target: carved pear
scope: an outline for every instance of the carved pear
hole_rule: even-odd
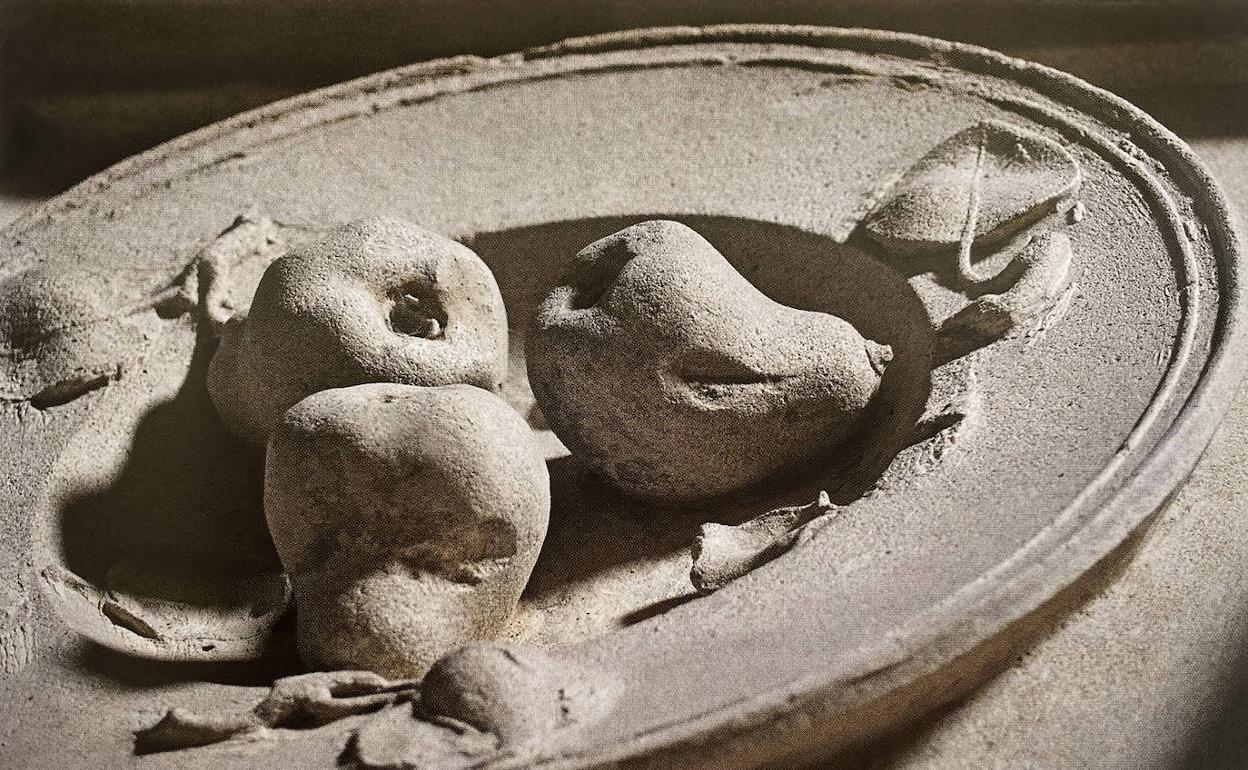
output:
[[[208,388],[218,411],[235,433],[249,442],[262,445],[283,413],[301,399],[320,390],[373,382],[391,382],[428,386],[463,383],[497,391],[505,374],[507,351],[506,313],[498,286],[486,265],[469,248],[420,227],[394,219],[376,218],[346,225],[322,241],[293,251],[275,260],[264,273],[246,317],[228,322],[209,371]]]
[[[644,499],[674,501],[710,498],[741,490],[834,450],[854,429],[877,390],[892,349],[863,338],[850,323],[831,314],[794,309],[771,300],[742,277],[714,247],[690,228],[670,220],[640,223],[592,244],[576,255],[569,277],[541,303],[526,349],[530,382],[549,425],[575,456],[630,495]]]
[[[512,615],[541,548],[549,514],[549,481],[545,463],[524,420],[499,397],[466,384],[436,387],[374,384],[318,392],[284,414],[267,449],[264,506],[275,546],[292,581],[297,610],[297,638],[305,663],[336,669],[366,669],[391,677],[420,677],[439,657],[472,641],[493,638]]]

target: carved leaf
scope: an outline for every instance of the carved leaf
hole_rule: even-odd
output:
[[[1070,239],[1062,233],[1046,233],[1032,239],[1002,272],[1006,277],[1017,275],[1012,284],[998,292],[985,294],[975,299],[944,322],[940,329],[937,354],[939,361],[949,361],[1023,330],[1038,320],[1055,305],[1069,286],[1073,258]]]
[[[277,680],[266,697],[250,710],[219,714],[203,714],[179,708],[170,709],[156,724],[135,732],[135,753],[140,754],[170,751],[209,745],[244,735],[264,735],[269,729],[317,727],[352,716],[373,713],[415,696],[417,685],[409,680],[390,681],[368,671],[331,671],[297,675]]]
[[[836,507],[832,505],[826,492],[821,492],[816,502],[805,505],[775,509],[739,525],[731,526],[714,523],[704,524],[694,547],[694,563],[690,577],[695,588],[702,594],[712,593],[732,581],[777,558],[801,542],[805,526],[815,520],[836,512]]]
[[[962,245],[996,241],[1015,232],[1050,213],[1055,203],[1077,191],[1081,177],[1078,164],[1069,152],[1054,141],[1033,132],[999,121],[987,120],[951,136],[913,164],[864,223],[866,233],[881,244],[903,252],[935,251]]]
[[[163,580],[161,573],[146,574],[120,566],[109,572],[107,587],[100,588],[59,565],[50,565],[40,572],[59,615],[75,631],[98,644],[126,654],[149,659],[218,661],[255,659],[263,654],[275,624],[285,613],[290,601],[290,579],[279,573],[256,575],[251,580],[220,584],[210,583],[164,586],[153,592],[146,583]],[[156,597],[170,594],[194,595],[191,601]]]

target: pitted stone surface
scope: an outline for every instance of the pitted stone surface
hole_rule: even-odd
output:
[[[264,273],[247,315],[228,322],[208,376],[213,402],[232,429],[247,441],[262,445],[282,413],[301,399],[320,390],[373,382],[391,382],[429,386],[464,383],[492,390],[500,388],[507,361],[507,317],[497,283],[484,263],[468,247],[411,224],[390,218],[371,218],[344,226],[320,242],[296,249],[276,260]]]
[[[771,300],[742,277],[710,243],[684,224],[650,220],[591,244],[578,254],[569,276],[542,302],[526,351],[533,392],[553,430],[578,458],[632,496],[662,501],[709,498],[745,489],[835,448],[858,424],[892,355],[890,347],[863,338],[851,324],[833,315],[789,308]]]
[[[441,656],[467,642],[494,637],[511,617],[540,549],[549,516],[549,483],[545,464],[535,449],[527,425],[503,400],[484,390],[461,384],[431,388],[392,384],[372,384],[320,392],[300,402],[283,417],[269,446],[265,479],[265,511],[277,550],[294,583],[300,654],[311,666],[371,670],[390,677],[419,676]]]

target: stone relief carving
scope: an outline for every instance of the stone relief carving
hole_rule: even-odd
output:
[[[936,362],[928,404],[914,432],[913,444],[929,454],[927,463],[913,456],[898,458],[897,463],[918,462],[913,471],[927,473],[952,441],[952,435],[974,408],[974,351],[1014,334],[1040,331],[1070,289],[1072,256],[1069,238],[1058,230],[1069,216],[1081,216],[1078,202],[1069,201],[1081,183],[1079,169],[1072,156],[1058,144],[1033,132],[995,120],[972,126],[945,140],[906,171],[859,227],[894,260],[935,259],[935,272],[966,298],[962,307],[937,323]],[[837,510],[822,492],[817,500],[809,505],[773,510],[734,528],[708,523],[699,536],[691,579],[697,590],[707,594],[802,543]],[[973,251],[981,244],[1005,253],[1008,260],[998,273],[982,274],[973,261],[994,256]],[[955,264],[941,264],[956,252]]]
[[[576,457],[629,495],[664,502],[705,499],[740,492],[779,472],[789,471],[834,449],[858,424],[892,355],[891,347],[863,338],[851,324],[833,315],[784,307],[759,292],[698,234],[677,222],[644,222],[590,245],[577,255],[567,283],[555,289],[540,307],[526,349],[533,392],[550,426]]]
[[[988,120],[966,129],[939,144],[907,170],[863,225],[868,236],[895,253],[914,254],[958,248],[957,275],[968,286],[986,280],[971,263],[973,246],[996,243],[1053,213],[1054,206],[1072,195],[1079,188],[1080,171],[1072,155],[1058,144],[1036,133],[996,120]]]
[[[175,280],[136,304],[121,300],[122,285],[117,276],[86,270],[54,273],[37,267],[7,278],[0,285],[0,401],[28,403],[39,410],[63,405],[122,376],[127,368],[140,362],[146,347],[145,334],[154,331],[156,318],[171,318],[200,307],[205,322],[215,327],[225,324],[239,304],[250,300],[236,295],[248,284],[248,273],[260,270],[285,249],[280,226],[254,212],[243,213],[195,257]]]
[[[244,612],[190,612],[176,603],[145,603],[121,569],[101,588],[58,566],[43,571],[70,626],[106,645],[144,658],[254,657],[293,599],[303,663],[330,670],[281,679],[255,708],[242,714],[203,716],[176,709],[136,735],[137,752],[165,751],[319,725],[375,712],[353,735],[342,761],[355,768],[464,765],[502,749],[521,753],[545,735],[600,719],[619,693],[607,676],[570,667],[552,653],[493,645],[512,615],[540,552],[550,513],[550,477],[525,421],[498,395],[508,362],[507,314],[495,277],[471,248],[408,223],[381,218],[352,223],[289,248],[282,225],[253,212],[242,216],[188,266],[178,281],[134,313],[166,316],[195,311],[209,336],[221,338],[206,379],[213,404],[241,441],[266,448],[264,514],[286,573]],[[715,502],[752,493],[761,483],[787,484],[851,443],[869,444],[893,351],[889,340],[871,340],[836,315],[780,305],[753,286],[702,235],[675,221],[651,219],[587,245],[539,308],[526,340],[528,375],[544,420],[577,460],[625,496],[660,506],[692,506],[704,516],[692,552],[691,589],[708,595],[826,531],[842,510],[824,491],[808,504],[775,507],[732,526],[712,520]],[[917,161],[889,188],[852,235],[905,275],[931,271],[961,302],[934,323],[936,346],[928,405],[896,463],[915,473],[932,472],[975,407],[975,351],[1007,337],[1038,332],[1057,321],[1071,289],[1072,250],[1061,228],[1083,211],[1070,205],[1081,177],[1072,155],[1051,139],[995,120],[959,131]],[[95,296],[83,286],[32,273],[6,286],[5,374],[12,397],[55,403],[114,378],[135,347],[132,315],[94,318]]]
[[[690,576],[693,587],[703,594],[708,594],[781,555],[812,534],[818,528],[810,525],[815,522],[827,523],[837,510],[826,492],[821,492],[816,501],[806,505],[775,509],[739,525],[729,526],[712,522],[703,525],[693,549],[694,564]]]
[[[64,405],[115,380],[129,367],[141,367],[148,352],[147,338],[159,334],[159,324],[193,312],[204,339],[214,341],[231,314],[245,311],[258,279],[270,262],[288,249],[293,236],[302,237],[301,228],[276,223],[253,211],[242,214],[191,259],[175,280],[121,313],[105,313],[89,302],[66,303],[63,295],[34,271],[18,276],[6,295],[19,298],[25,311],[12,316],[15,321],[27,320],[12,333],[19,339],[42,337],[54,344],[7,348],[14,380],[33,366],[60,380],[55,389],[28,397],[31,407],[42,410]],[[93,583],[58,562],[42,568],[39,575],[63,620],[84,637],[108,649],[152,660],[201,661],[253,660],[266,653],[275,627],[286,615],[291,599],[290,579],[284,574],[247,568],[243,579],[218,580],[212,569],[178,572],[159,558],[116,560]],[[114,290],[110,276],[73,275],[98,296]],[[99,380],[84,380],[75,373],[102,369],[117,375]],[[44,403],[49,391],[65,396]],[[204,446],[191,446],[188,451],[202,453]],[[84,382],[92,387],[62,387]]]
[[[276,680],[268,695],[251,709],[240,713],[213,715],[203,715],[177,708],[169,710],[157,723],[136,733],[135,751],[142,754],[209,745],[240,736],[264,737],[271,728],[310,729],[353,715],[370,713],[412,697],[417,685],[409,681],[392,682],[375,673],[366,671],[332,671],[297,675]]]
[[[506,365],[507,323],[501,295],[490,271],[469,248],[425,230],[393,220],[373,219],[342,227],[324,240],[294,250],[277,259],[264,273],[246,316],[236,316],[226,324],[208,375],[209,392],[226,422],[244,439],[262,446],[284,411],[319,390],[373,382],[392,382],[423,386],[461,383],[497,391]]]
[[[204,715],[176,708],[168,711],[157,723],[136,733],[136,751],[141,754],[205,746],[233,739],[262,740],[275,738],[275,731],[312,729],[350,717],[377,713],[352,733],[339,761],[341,766],[366,770],[389,768],[469,768],[501,752],[520,759],[539,749],[540,741],[558,732],[582,730],[605,716],[619,694],[619,686],[601,671],[589,672],[540,650],[477,643],[441,658],[420,680],[389,680],[369,671],[337,671],[303,674],[277,680],[267,695],[251,709],[236,713]]]
[[[317,392],[285,412],[269,445],[266,462],[265,509],[275,546],[294,584],[300,652],[309,665],[333,668],[366,668],[388,676],[419,677],[444,655],[472,641],[495,636],[511,616],[535,562],[546,531],[551,496],[546,465],[534,448],[527,423],[503,401],[484,389],[463,385],[432,387],[391,384],[371,384]]]
[[[476,643],[440,660],[422,681],[419,699],[408,708],[402,706],[378,717],[355,732],[345,751],[346,766],[366,770],[394,767],[474,767],[498,755],[522,759],[536,755],[543,743],[563,733],[575,733],[590,727],[607,716],[620,694],[620,687],[605,671],[584,669],[554,654],[532,649]]]
[[[85,637],[105,647],[129,654],[157,660],[249,660],[263,655],[274,627],[285,616],[291,597],[290,578],[281,574],[260,574],[250,580],[224,584],[185,580],[119,563],[107,572],[103,586],[97,586],[59,565],[46,566],[39,574],[58,601],[58,610],[69,625]]]
[[[243,115],[102,174],[0,232],[0,292],[35,333],[0,327],[2,525],[8,577],[0,606],[0,690],[15,704],[4,725],[6,753],[25,766],[124,765],[132,748],[149,767],[776,766],[861,746],[966,695],[1115,572],[1164,496],[1176,490],[1225,411],[1241,369],[1239,243],[1217,187],[1183,143],[1126,103],[1063,74],[966,46],[874,31],[736,27],[640,31],[485,60],[455,59],[383,73]],[[656,293],[707,313],[690,320],[657,307],[635,343],[601,328],[602,351],[564,350],[565,361],[637,355],[621,380],[658,370],[668,325],[703,356],[687,393],[730,404],[728,418],[765,427],[744,461],[781,460],[757,478],[695,479],[687,498],[625,490],[573,443],[572,398],[537,404],[538,365],[538,310],[552,290],[581,285],[575,254],[615,241],[631,254],[585,314],[620,323],[612,302]],[[416,363],[465,316],[424,293],[343,279],[338,264],[385,262],[386,242],[422,240],[418,226],[381,217],[405,218],[474,253],[493,275],[509,320],[494,384],[333,380],[371,354],[365,345],[311,346],[315,331],[366,315],[367,343],[406,345]],[[830,432],[787,433],[768,420],[833,397],[809,371],[781,383],[752,380],[732,362],[783,375],[770,348],[800,357],[809,347],[753,322],[756,308],[857,334],[871,373]],[[507,529],[540,520],[543,504],[499,513],[506,500],[440,483],[468,447],[547,471],[550,513],[531,571]],[[266,269],[283,256],[324,254],[349,220],[361,237],[315,269],[321,296],[285,286],[266,310],[256,293]],[[257,370],[251,382],[208,390],[208,371],[231,355]],[[415,389],[425,410],[353,395],[358,388]],[[220,412],[261,405],[274,422],[228,426]],[[419,440],[417,412],[447,429],[447,451]],[[585,414],[623,414],[629,389],[619,386]],[[300,468],[335,493],[309,503],[293,477]],[[264,480],[269,441],[283,441],[285,477]],[[671,281],[693,263],[719,266],[705,284]],[[294,342],[272,331],[285,303],[293,308]],[[279,426],[297,423],[314,452],[294,450]],[[473,390],[473,406],[449,408],[445,387]],[[297,386],[279,400],[259,385],[272,378]],[[301,527],[345,543],[305,545]],[[406,416],[381,422],[366,415],[382,405]],[[490,482],[487,460],[461,466]],[[809,459],[783,452],[826,441]]]
[[[53,273],[36,267],[6,280],[0,288],[0,401],[28,403],[39,410],[61,405],[121,377],[126,368],[142,356],[144,328],[138,317],[148,306],[117,313],[111,309],[116,280],[93,272]]]

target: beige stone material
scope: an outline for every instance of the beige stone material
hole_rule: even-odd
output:
[[[770,299],[741,276],[710,243],[686,225],[670,221],[642,222],[587,246],[577,255],[568,277],[540,305],[526,351],[533,392],[553,430],[577,457],[630,495],[661,502],[705,499],[748,489],[775,474],[815,461],[838,446],[859,423],[892,356],[892,348],[864,338],[850,323],[834,315],[789,308]]]
[[[322,240],[279,257],[265,272],[246,316],[228,323],[209,373],[209,390],[219,411],[234,431],[249,442],[262,445],[281,414],[304,397],[323,389],[373,382],[392,382],[431,386],[461,382],[497,391],[506,368],[507,322],[501,296],[491,272],[469,248],[427,230],[392,218],[371,218],[346,225]]]
[[[299,647],[304,661],[314,667],[366,669],[391,677],[420,676],[441,656],[472,640],[494,637],[510,618],[538,554],[547,526],[550,493],[546,468],[522,419],[496,395],[464,384],[428,388],[393,384],[373,384],[317,392],[285,413],[269,445],[265,478],[265,511],[278,553],[292,578],[297,609]]]
[[[1184,478],[1228,404],[1245,345],[1238,318],[1238,243],[1224,201],[1185,145],[1133,107],[1065,75],[963,45],[862,30],[756,27],[650,30],[483,61],[469,59],[415,66],[310,95],[233,120],[110,171],[6,229],[2,282],[38,267],[59,274],[109,264],[129,309],[181,284],[179,306],[140,310],[149,352],[126,375],[44,410],[21,400],[0,408],[0,468],[13,481],[5,489],[2,696],[25,705],[0,723],[0,740],[19,765],[124,766],[172,708],[185,713],[165,725],[170,748],[187,739],[215,744],[140,760],[155,767],[815,766],[839,748],[859,745],[961,698],[1035,642],[1035,629],[1069,614]],[[476,604],[454,604],[438,623],[395,629],[418,614],[397,606],[412,595],[485,600],[519,588],[458,592],[431,551],[403,545],[437,534],[405,528],[421,516],[383,517],[412,486],[392,478],[407,448],[423,446],[406,422],[367,417],[372,402],[333,403],[305,433],[313,445],[320,429],[359,434],[360,463],[345,463],[340,440],[324,451],[282,451],[288,462],[321,467],[305,481],[337,491],[324,495],[313,532],[344,537],[331,545],[298,531],[317,498],[285,483],[273,529],[280,550],[293,538],[317,571],[343,565],[347,578],[310,587],[336,590],[362,571],[361,625],[328,646],[436,660],[421,684],[337,675],[285,683],[289,675],[315,664],[292,653],[304,617],[303,637],[334,629],[332,591],[303,590],[295,573],[296,601],[314,610],[264,628],[263,644],[239,663],[155,661],[117,643],[100,650],[75,621],[77,611],[118,634],[143,635],[114,605],[174,624],[182,618],[234,620],[249,608],[214,598],[225,612],[182,613],[150,570],[129,569],[146,547],[176,577],[188,564],[218,564],[222,588],[274,573],[281,565],[261,558],[250,572],[220,556],[272,548],[260,495],[249,479],[262,469],[206,402],[205,375],[223,310],[248,302],[258,267],[278,251],[302,252],[347,221],[379,217],[419,222],[469,246],[489,265],[513,321],[502,395],[552,481],[550,527],[509,620],[488,646],[451,650]],[[557,410],[534,404],[525,341],[549,292],[591,243],[646,222],[683,222],[770,302],[846,321],[864,338],[893,349],[866,414],[833,450],[716,499],[662,500],[623,496],[547,428]],[[935,244],[911,250],[868,232],[874,216],[952,141],[945,208],[911,207],[892,222]],[[785,455],[785,434],[760,435],[755,451]],[[401,314],[409,328],[435,334],[434,315]],[[253,711],[270,693],[295,719]],[[1079,171],[1076,189],[1065,166],[1031,159],[1069,155]],[[984,125],[999,125],[1026,153],[989,138]],[[54,722],[67,740],[51,744],[39,736]],[[415,575],[386,565],[421,556]],[[127,586],[125,602],[107,603],[114,586]],[[602,407],[617,410],[624,396],[607,392]],[[59,592],[40,576],[70,575]],[[345,494],[369,515],[351,517]]]

